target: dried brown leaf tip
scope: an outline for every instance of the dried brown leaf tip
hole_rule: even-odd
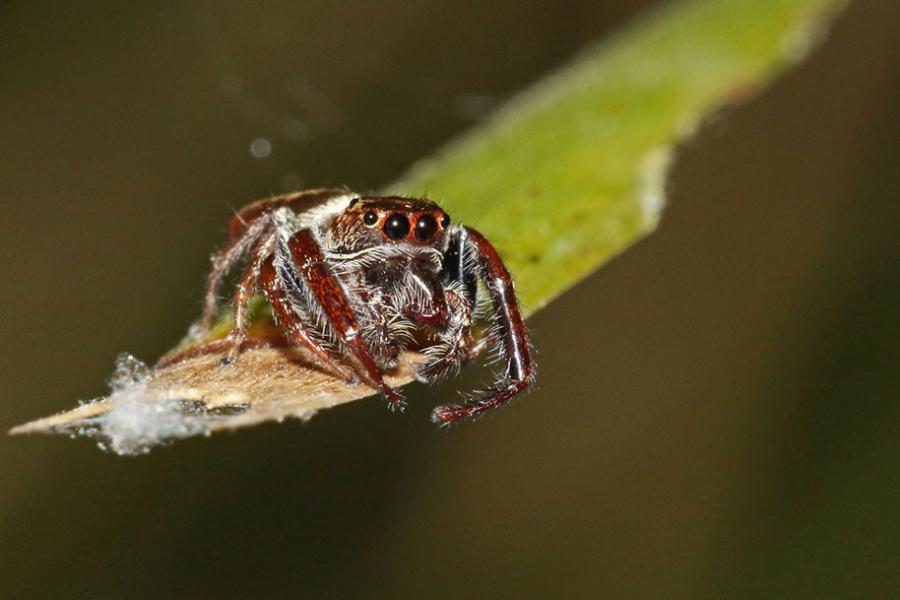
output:
[[[245,349],[234,363],[226,366],[222,364],[229,346],[226,340],[214,334],[201,340],[189,340],[165,356],[152,368],[127,353],[120,356],[110,383],[111,391],[109,396],[85,403],[70,411],[24,424],[11,430],[13,434],[51,433],[96,439],[101,448],[119,454],[138,454],[147,452],[155,446],[183,438],[292,418],[307,420],[320,410],[369,396],[375,393],[370,386],[348,383],[320,369],[304,349],[288,344],[271,321],[264,318],[253,324]],[[412,368],[420,355],[407,353],[388,377],[390,384],[400,386],[412,380]]]

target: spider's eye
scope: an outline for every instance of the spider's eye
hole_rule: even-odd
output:
[[[434,217],[428,214],[423,214],[418,219],[416,223],[415,232],[416,239],[423,242],[428,241],[433,236],[437,229],[437,223]]]
[[[406,237],[410,230],[410,224],[408,219],[403,214],[395,213],[389,216],[385,221],[383,229],[388,238],[394,240],[400,240]]]
[[[441,219],[440,225],[441,224],[441,229],[445,229],[450,225],[451,219],[450,221],[450,217],[448,214],[444,213]]]
[[[377,214],[373,211],[367,211],[363,217],[363,221],[365,225],[369,226],[373,226],[377,223],[378,219]]]

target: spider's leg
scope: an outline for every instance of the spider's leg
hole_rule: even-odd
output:
[[[473,268],[473,264],[477,257],[477,248],[474,248],[469,238],[469,229],[458,226],[451,229],[449,243],[443,259],[442,270],[442,277],[446,285],[453,285],[464,295],[470,306],[475,306],[477,298],[477,280],[476,275],[477,269]]]
[[[204,309],[197,326],[200,332],[205,332],[211,327],[217,312],[219,291],[225,277],[238,261],[254,248],[268,227],[269,223],[268,219],[262,218],[254,222],[238,237],[234,237],[220,250],[211,258],[211,267],[207,279],[204,303]]]
[[[246,338],[246,312],[249,301],[259,288],[259,281],[262,268],[265,261],[272,256],[277,238],[273,228],[266,228],[252,252],[251,258],[235,289],[233,301],[235,326],[230,335],[232,346],[225,361],[229,363],[236,359]]]
[[[273,217],[278,210],[283,209],[298,213],[321,205],[333,199],[348,195],[347,190],[324,188],[291,193],[262,200],[249,204],[236,213],[229,223],[229,242],[212,257],[210,271],[207,279],[203,313],[195,327],[198,332],[205,332],[210,328],[217,313],[219,292],[224,279],[233,266],[255,247],[269,225],[273,223]]]
[[[273,263],[273,258],[270,254],[264,260],[260,268],[260,283],[262,288],[273,308],[273,311],[282,327],[284,327],[294,340],[307,348],[329,369],[337,373],[347,381],[352,381],[355,377],[353,371],[336,360],[308,330],[301,317],[294,309],[285,291],[279,282],[276,269]]]
[[[459,419],[479,414],[506,402],[527,388],[534,381],[535,371],[527,331],[519,309],[510,275],[495,248],[478,232],[469,228],[463,228],[467,239],[467,251],[473,252],[475,269],[489,291],[494,313],[494,321],[507,363],[504,381],[494,388],[468,401],[460,406],[439,406],[432,412],[432,421],[441,424],[448,424]],[[464,263],[463,271],[469,266]]]
[[[329,269],[321,247],[309,229],[302,229],[292,236],[288,242],[288,247],[297,272],[308,286],[313,297],[323,311],[340,342],[346,346],[363,367],[368,378],[379,390],[388,402],[391,409],[402,410],[405,405],[403,397],[386,383],[379,367],[371,351],[362,338],[358,321],[342,288]]]

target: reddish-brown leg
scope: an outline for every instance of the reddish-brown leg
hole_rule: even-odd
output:
[[[289,248],[298,273],[302,276],[336,334],[362,365],[369,379],[378,388],[393,410],[402,410],[405,404],[403,397],[384,382],[381,371],[370,350],[361,337],[359,325],[351,307],[340,286],[324,262],[324,255],[318,243],[309,230],[300,230],[289,241]]]
[[[464,418],[479,414],[505,403],[524,390],[533,382],[535,374],[527,332],[515,295],[510,275],[496,250],[481,234],[470,228],[465,229],[472,250],[477,257],[479,274],[489,291],[495,314],[495,321],[507,360],[506,378],[504,384],[459,406],[438,406],[432,413],[432,421],[443,425]]]
[[[274,211],[285,206],[297,212],[315,207],[339,196],[347,194],[346,190],[329,188],[302,191],[257,201],[244,207],[234,215],[229,224],[229,242],[213,256],[211,268],[207,280],[203,312],[197,326],[200,331],[207,331],[211,326],[218,309],[218,297],[222,282],[227,274],[235,264],[254,248],[270,224],[270,217]]]
[[[257,245],[263,234],[269,229],[267,220],[263,219],[253,223],[243,233],[240,237],[233,238],[212,258],[210,271],[207,279],[204,309],[198,324],[200,331],[206,331],[211,327],[218,308],[218,297],[222,282],[232,267]]]
[[[203,312],[197,324],[201,332],[209,330],[218,308],[218,296],[222,281],[229,270],[239,259],[244,249],[236,248],[238,240],[230,242],[213,256],[209,273],[207,278]]]
[[[307,348],[329,369],[335,372],[348,381],[352,381],[356,377],[351,369],[340,363],[309,333],[300,317],[292,308],[284,290],[278,284],[277,275],[271,255],[262,264],[260,272],[260,283],[262,288],[273,308],[273,312],[280,323],[295,340]]]
[[[264,263],[273,253],[276,241],[275,231],[268,227],[265,232],[260,236],[260,240],[252,251],[251,259],[240,279],[235,289],[233,302],[235,326],[230,335],[232,346],[225,361],[230,363],[236,359],[246,338],[246,313],[249,301],[258,290],[260,274]]]

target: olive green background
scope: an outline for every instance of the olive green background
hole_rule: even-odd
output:
[[[496,415],[441,433],[426,421],[431,406],[477,384],[477,370],[436,390],[412,385],[408,414],[394,417],[374,398],[322,413],[307,425],[295,422],[187,441],[130,460],[102,454],[86,441],[0,437],[0,594],[10,598],[437,597],[886,597],[900,594],[900,138],[900,6],[889,0],[860,0],[838,21],[823,48],[761,96],[713,117],[677,159],[661,229],[531,319],[540,368],[538,390]],[[3,429],[101,394],[118,351],[153,360],[179,338],[198,311],[208,254],[221,241],[232,206],[291,187],[336,184],[376,190],[504,99],[593,40],[624,25],[654,2],[355,3],[196,3],[149,7],[21,2],[0,6],[0,184],[3,212],[0,423]],[[270,139],[272,153],[259,160],[248,151],[254,138]]]

